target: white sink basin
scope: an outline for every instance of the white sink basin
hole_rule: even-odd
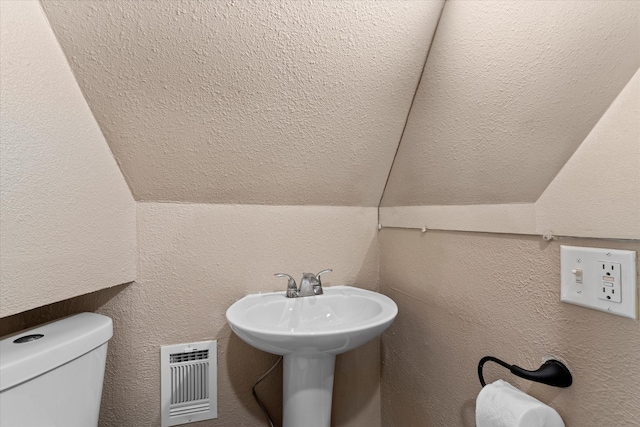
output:
[[[276,354],[285,355],[290,353],[309,354],[321,353],[336,354],[343,353],[359,346],[379,335],[390,326],[398,312],[395,302],[382,294],[348,286],[336,286],[324,289],[324,295],[298,298],[286,298],[284,292],[280,292],[248,295],[235,303],[228,309],[226,316],[234,332],[247,343],[261,350]]]
[[[348,286],[324,287],[324,295],[294,298],[287,298],[283,292],[248,295],[235,303],[227,310],[226,316],[233,331],[243,340],[254,347],[275,354],[283,355],[283,427],[330,427],[335,355],[353,349],[376,337],[391,325],[398,312],[395,302],[382,294]]]

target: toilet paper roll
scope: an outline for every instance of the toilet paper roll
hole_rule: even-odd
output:
[[[564,422],[556,411],[547,405],[523,392],[503,380],[499,380],[491,384],[486,385],[480,392],[476,401],[476,427],[565,427]]]

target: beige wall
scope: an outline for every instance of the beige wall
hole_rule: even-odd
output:
[[[102,427],[157,426],[160,421],[159,386],[159,347],[163,345],[217,338],[219,347],[219,419],[201,425],[234,427],[264,425],[264,419],[251,394],[251,385],[277,358],[254,349],[237,338],[228,327],[225,316],[226,309],[236,300],[249,293],[284,290],[287,282],[273,277],[273,273],[283,271],[298,277],[305,271],[316,272],[328,267],[335,271],[322,279],[326,286],[349,284],[370,289],[378,289],[376,208],[248,206],[138,203],[139,272],[137,281],[130,285],[108,290],[3,320],[3,333],[81,310],[97,311],[113,318],[115,333],[110,343],[101,417]],[[334,426],[380,426],[380,376],[379,339],[339,357],[336,370]],[[277,418],[281,417],[281,370],[277,370],[260,386],[259,391]]]
[[[1,85],[0,105],[1,179],[0,262],[0,317],[93,291],[131,281],[135,278],[135,203],[104,138],[86,103],[51,29],[37,1],[4,1],[0,2],[1,36],[0,51]]]
[[[455,232],[429,232],[425,234],[411,230],[382,230],[379,236],[381,291],[395,300],[399,307],[398,319],[382,337],[383,368],[382,375],[382,426],[427,426],[431,427],[474,426],[475,399],[480,389],[477,373],[477,363],[484,355],[493,355],[513,364],[534,369],[540,365],[544,356],[556,355],[566,361],[574,376],[574,383],[569,389],[559,389],[524,381],[516,381],[509,372],[492,364],[485,366],[485,379],[490,382],[500,378],[513,382],[529,393],[556,408],[568,427],[602,426],[625,427],[636,425],[640,415],[640,329],[639,322],[560,302],[559,265],[559,248],[560,244],[640,250],[640,243],[576,239],[565,239],[548,243],[537,237]]]

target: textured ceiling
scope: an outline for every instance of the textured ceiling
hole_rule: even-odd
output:
[[[597,122],[640,65],[640,1],[462,1],[448,0],[441,19],[383,200],[382,206],[496,204],[535,202]]]
[[[441,1],[209,1],[40,1],[63,48],[79,84],[137,200],[219,203],[378,206],[441,8]]]

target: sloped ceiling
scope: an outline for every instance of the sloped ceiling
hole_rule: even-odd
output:
[[[533,203],[537,200],[640,66],[640,1],[463,1],[449,0],[446,4],[383,199],[383,206],[452,205]]]
[[[0,201],[0,318],[65,299],[132,281],[136,279],[136,204],[87,105],[37,1],[3,1],[0,7]]]
[[[79,84],[137,200],[215,203],[378,206],[441,9],[442,1],[222,1],[59,1],[41,0],[42,6],[61,44]]]

